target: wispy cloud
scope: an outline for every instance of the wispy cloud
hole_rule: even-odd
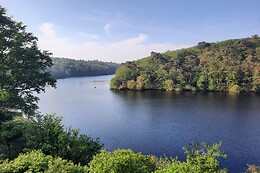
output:
[[[100,37],[98,35],[94,34],[87,33],[83,32],[80,32],[75,35],[78,37],[80,37],[86,39],[97,39]]]
[[[148,36],[144,34],[140,34],[136,37],[135,37],[123,40],[116,42],[110,44],[113,46],[119,45],[122,46],[131,46],[129,45],[134,46],[138,46],[136,45],[140,44],[145,41],[148,37]]]
[[[107,23],[104,27],[105,32],[108,33],[111,26],[111,25]]]
[[[40,27],[40,31],[48,38],[55,38],[54,25],[51,23],[42,23]]]
[[[39,27],[42,33],[39,37],[39,45],[41,49],[48,50],[53,53],[54,56],[61,57],[65,57],[77,59],[83,59],[90,60],[96,59],[106,61],[122,62],[139,59],[149,55],[151,51],[163,52],[168,50],[179,49],[177,48],[188,47],[184,45],[176,45],[169,43],[161,43],[145,44],[145,42],[148,38],[148,35],[144,34],[140,34],[134,37],[114,42],[104,44],[97,41],[95,41],[86,38],[85,42],[80,44],[73,41],[72,38],[61,37],[56,35],[54,24],[48,24],[44,23]]]

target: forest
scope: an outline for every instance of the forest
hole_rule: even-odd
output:
[[[83,60],[77,60],[73,59],[63,58],[52,57],[53,66],[52,64],[52,66],[48,68],[48,71],[57,79],[73,77],[95,76],[104,75],[108,75],[115,74],[116,69],[119,67],[119,64],[111,62],[105,62],[97,60],[87,60],[89,61]]]
[[[234,39],[213,43],[199,42],[197,46],[173,51],[167,51],[163,53],[151,52],[151,55],[145,58],[135,61],[127,62],[120,66],[116,72],[116,76],[111,80],[110,89],[125,90],[155,90],[178,91],[210,91],[231,92],[235,93],[244,92],[260,92],[260,38],[257,34],[249,38]]]
[[[6,15],[6,10],[0,6],[0,113],[0,173],[32,173],[36,172],[55,173],[59,172],[66,173],[150,173],[169,173],[173,172],[188,173],[200,173],[207,172],[224,173],[228,170],[222,167],[219,158],[225,158],[226,154],[220,149],[221,142],[210,145],[205,143],[197,144],[192,144],[184,148],[186,159],[181,161],[177,158],[158,157],[150,155],[144,155],[140,153],[136,153],[129,149],[118,149],[114,151],[106,151],[98,139],[93,139],[87,135],[81,134],[79,129],[75,129],[66,127],[62,124],[62,118],[54,114],[42,115],[38,112],[38,97],[34,94],[44,92],[46,87],[56,87],[56,79],[52,76],[48,70],[52,65],[52,60],[48,51],[43,51],[38,48],[37,39],[33,34],[26,31],[26,26],[20,22],[16,22],[10,17]],[[249,165],[247,173],[259,171],[260,167],[253,165]],[[117,73],[127,66],[125,65],[120,68]],[[259,38],[250,38],[257,41]],[[157,60],[164,60],[164,58],[160,58]],[[255,67],[252,63],[250,67]]]

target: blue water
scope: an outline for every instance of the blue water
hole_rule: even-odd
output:
[[[117,148],[130,148],[136,152],[141,152],[144,154],[153,154],[159,156],[177,156],[181,159],[185,159],[182,147],[187,145],[192,142],[206,142],[211,143],[221,141],[223,142],[221,149],[229,155],[226,159],[221,160],[221,164],[229,169],[229,173],[236,173],[245,171],[248,164],[256,164],[260,165],[260,96],[255,94],[247,94],[233,95],[221,93],[191,93],[193,92],[180,93],[153,91],[140,92],[126,91],[113,91],[109,90],[109,82],[112,76],[101,76],[99,77],[89,77],[62,79],[57,81],[57,89],[47,88],[46,93],[40,95],[40,100],[39,104],[41,113],[50,113],[54,112],[63,117],[63,122],[67,127],[80,128],[81,132],[89,135],[94,138],[100,138],[100,141],[106,145],[104,147],[111,151]]]

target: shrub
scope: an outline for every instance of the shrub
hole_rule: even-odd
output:
[[[229,90],[229,92],[234,93],[240,93],[240,89],[239,85],[233,85]]]
[[[153,167],[154,167],[149,160],[149,157],[141,154],[142,153],[135,153],[131,150],[130,149],[126,150],[122,149],[118,149],[113,152],[107,152],[106,150],[102,150],[101,153],[97,154],[89,164],[89,172],[92,173],[112,173],[110,172],[117,173],[148,173],[153,171]]]
[[[207,143],[203,143],[202,145],[194,144],[191,145],[191,147],[184,147],[185,152],[186,156],[186,161],[184,162],[179,161],[177,158],[173,159],[172,160],[166,167],[166,168],[155,171],[155,173],[225,173],[228,171],[225,169],[219,169],[220,165],[219,161],[215,158],[222,157],[226,157],[226,154],[225,154],[218,149],[221,145],[221,143],[215,144],[213,144],[211,148]]]
[[[34,150],[34,151],[25,154],[21,154],[15,159],[11,161],[6,160],[1,164],[0,165],[0,172],[3,173],[11,173],[36,172],[55,173],[59,172],[64,173],[72,173],[70,172],[77,173],[82,173],[87,172],[87,167],[73,164],[71,161],[64,160],[60,158],[53,158],[52,156],[43,154],[42,152],[38,150],[38,151]]]
[[[248,168],[246,172],[244,173],[260,173],[260,166],[252,165],[248,165]]]

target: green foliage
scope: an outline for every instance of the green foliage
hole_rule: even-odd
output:
[[[165,169],[170,162],[170,160],[166,157],[161,157],[159,158],[153,155],[150,155],[149,158],[149,162],[150,160],[152,167],[153,165],[153,170],[158,170]]]
[[[240,87],[237,85],[233,85],[229,90],[229,92],[234,93],[239,93],[240,91]]]
[[[23,173],[25,172],[30,173],[34,172],[57,173],[57,172],[64,173],[86,173],[87,171],[87,167],[73,164],[71,161],[64,160],[60,158],[53,158],[52,156],[43,154],[41,151],[32,151],[32,152],[24,154],[20,154],[17,158],[11,161],[6,160],[2,163],[0,165],[0,172],[3,173]]]
[[[253,90],[257,92],[260,92],[260,67],[257,67],[259,68],[255,70],[255,75],[253,75],[253,79],[252,86]]]
[[[136,80],[136,90],[139,90],[140,91],[144,89],[145,87],[145,78],[142,76],[138,76]],[[117,79],[115,78],[114,78],[112,79]]]
[[[38,49],[37,42],[37,38],[31,33],[25,31],[26,27],[21,23],[15,21],[11,18],[6,15],[5,9],[0,6],[0,19],[1,23],[0,30],[0,114],[3,114],[7,112],[17,112],[24,113],[28,115],[32,115],[37,107],[38,96],[37,98],[34,93],[39,93],[45,90],[45,86],[55,86],[55,82],[54,78],[45,70],[52,65],[52,61],[47,51],[42,51]]]
[[[135,89],[136,85],[136,82],[133,80],[128,80],[127,83],[127,88],[131,89],[131,90]]]
[[[201,146],[197,144],[192,144],[191,147],[186,147],[184,148],[186,156],[186,160],[188,164],[193,164],[198,170],[198,172],[221,172],[225,171],[224,172],[226,171],[224,170],[217,171],[217,169],[220,165],[219,161],[215,158],[221,157],[225,158],[226,156],[226,154],[221,151],[220,151],[219,147],[221,146],[221,143],[217,143],[212,145],[212,147],[205,143],[202,143],[202,146]]]
[[[167,91],[173,91],[174,89],[174,85],[172,80],[168,79],[169,80],[165,80],[164,83],[164,89]]]
[[[153,171],[153,166],[149,160],[149,157],[141,154],[142,153],[135,153],[129,149],[125,150],[118,149],[113,152],[108,152],[104,150],[102,150],[100,154],[97,154],[89,164],[89,172],[92,173],[148,173]]]
[[[29,150],[40,149],[46,154],[48,154],[57,155],[56,151],[57,152],[59,144],[59,136],[64,134],[63,129],[64,128],[61,124],[61,117],[55,116],[55,114],[52,114],[44,116],[40,115],[36,115],[35,119],[31,120],[29,120],[24,124],[25,128],[24,130],[24,134],[27,140],[27,149]]]
[[[9,97],[9,93],[8,92],[4,90],[0,90],[0,100],[1,102],[6,101]]]
[[[197,46],[200,50],[204,49],[208,47],[210,47],[210,43],[205,42],[203,41],[204,42],[199,42]]]
[[[133,173],[138,172],[143,173],[147,172],[162,173],[220,173],[225,173],[228,171],[225,169],[220,169],[220,164],[217,158],[226,156],[219,148],[221,145],[221,143],[214,144],[211,146],[205,143],[200,144],[193,144],[188,147],[184,147],[185,152],[186,156],[186,161],[183,162],[178,160],[177,158],[169,160],[168,158],[158,158],[154,156],[146,156],[139,153],[134,153],[130,150],[124,150],[118,149],[111,153],[106,151],[107,150],[102,150],[100,154],[97,154],[89,164],[89,172],[92,173],[123,173]]]
[[[44,116],[40,115],[36,117],[34,121],[27,121],[24,130],[24,134],[26,138],[26,146],[25,151],[37,150],[41,149],[43,153],[54,156],[58,156],[64,159],[72,160],[75,163],[80,163],[85,165],[91,160],[93,156],[99,152],[103,145],[99,141],[98,139],[94,140],[86,135],[79,134],[79,130],[75,129],[65,129],[61,122],[61,117],[59,117],[54,114]]]
[[[246,172],[244,173],[260,173],[260,166],[252,165],[248,165],[248,168]]]
[[[116,70],[116,74],[117,78],[113,78],[110,83],[110,87],[113,89],[118,89],[116,88],[122,89],[126,89],[128,84],[127,84],[130,79],[134,79],[139,75],[137,69],[135,67],[137,66],[134,63],[130,62],[126,62],[125,64],[121,66]],[[134,89],[135,87],[133,85],[134,80],[130,82],[133,84],[128,86]]]
[[[53,64],[48,70],[56,79],[72,77],[92,76],[104,75],[108,75],[115,74],[116,69],[119,67],[119,64],[110,62],[104,62],[96,60],[90,61],[69,59],[67,58],[52,58]]]
[[[225,154],[219,150],[221,143],[211,145],[213,146],[211,147],[207,144],[203,143],[202,145],[194,144],[193,144],[189,147],[184,148],[186,156],[186,161],[184,162],[179,161],[177,158],[173,159],[172,160],[165,168],[155,171],[155,173],[225,173],[228,171],[225,169],[219,169],[220,165],[219,161],[216,159],[219,157],[226,157],[226,154]]]
[[[38,115],[33,119],[29,119],[20,117],[13,120],[7,121],[2,123],[0,127],[0,153],[2,157],[12,159],[18,156],[18,154],[25,151],[40,150],[45,154],[55,157],[59,156],[59,157],[73,161],[75,163],[80,163],[85,166],[91,160],[93,156],[99,152],[103,145],[99,141],[98,139],[94,140],[87,135],[79,134],[79,130],[70,128],[66,129],[64,127],[61,123],[62,119],[54,114],[44,116]]]
[[[23,118],[20,117],[19,119],[18,117],[13,120],[3,122],[0,127],[0,154],[1,154],[3,158],[11,158],[11,159],[15,157],[22,151],[25,146],[25,139],[23,134],[24,126],[23,127],[24,123]]]
[[[260,50],[258,45],[260,42],[260,37],[254,36],[250,38],[227,40],[222,42],[212,43],[200,42],[197,46],[189,48],[172,51],[168,51],[163,54],[152,52],[150,56],[136,61],[124,63],[117,71],[115,76],[111,81],[111,89],[149,90],[150,89],[158,90],[181,91],[185,90],[192,91],[199,90],[206,91],[239,92],[246,92],[250,91],[255,92],[260,92],[260,70],[259,66],[260,58]],[[136,82],[136,86],[129,85],[128,81]]]

